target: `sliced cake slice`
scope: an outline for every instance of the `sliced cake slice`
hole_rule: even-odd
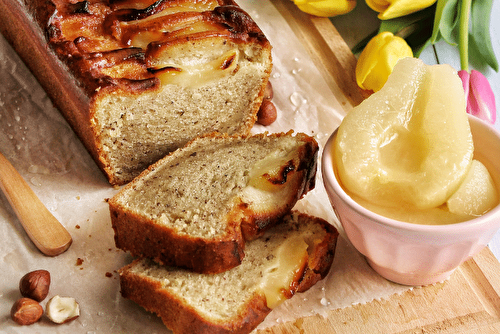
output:
[[[183,148],[175,151],[151,166],[113,197],[109,202],[112,223],[117,247],[130,252],[136,257],[149,257],[162,264],[184,267],[203,273],[215,273],[227,270],[241,263],[244,253],[245,241],[255,239],[289,212],[298,200],[315,185],[318,145],[314,139],[304,134],[291,132],[270,135],[265,134],[243,137],[214,134],[198,137]]]
[[[246,249],[246,256],[240,265],[226,272],[217,274],[199,274],[183,269],[159,265],[148,259],[137,260],[120,270],[121,291],[123,296],[134,301],[146,309],[159,315],[166,326],[176,334],[219,333],[249,333],[278,305],[298,292],[307,290],[328,273],[333,260],[338,233],[334,227],[322,219],[295,212],[284,217],[282,222],[267,231],[264,236],[248,243]]]

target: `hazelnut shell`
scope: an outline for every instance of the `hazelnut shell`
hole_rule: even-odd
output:
[[[35,270],[24,275],[21,279],[19,284],[19,288],[22,296],[25,297],[30,298],[38,302],[40,302],[44,300],[48,294],[50,285],[50,273],[46,270]]]
[[[20,325],[30,325],[38,321],[42,317],[43,313],[43,309],[41,305],[36,301],[32,299],[23,297],[17,300],[14,304],[11,309],[11,317],[14,321]]]

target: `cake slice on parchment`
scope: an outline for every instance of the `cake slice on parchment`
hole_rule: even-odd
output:
[[[245,242],[260,236],[268,228],[276,223],[293,208],[296,202],[315,186],[317,164],[318,144],[313,138],[301,133],[261,134],[244,137],[213,134],[197,138],[184,147],[175,151],[151,166],[108,201],[117,247],[130,252],[134,256],[151,258],[162,264],[182,267],[203,273],[215,273],[224,271],[240,264],[244,256]]]
[[[149,311],[156,313],[175,334],[241,333],[249,333],[278,305],[295,294],[307,290],[328,273],[333,260],[338,233],[334,227],[321,219],[292,211],[284,220],[270,229],[260,238],[247,243],[245,257],[239,266],[220,274],[200,274],[178,268],[161,266],[148,259],[137,260],[120,270],[121,293],[124,297],[132,300]]]

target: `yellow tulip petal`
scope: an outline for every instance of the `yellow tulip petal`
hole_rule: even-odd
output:
[[[312,15],[323,17],[331,17],[348,13],[354,9],[356,5],[356,0],[298,0],[294,0],[294,2],[300,10]]]
[[[355,71],[357,84],[363,89],[377,91],[381,89],[385,83],[393,68],[400,59],[408,57],[414,57],[411,49],[403,38],[395,36],[389,32],[382,32],[373,38],[367,45],[359,57]]]
[[[379,14],[378,18],[382,20],[386,20],[403,16],[413,13],[426,8],[434,4],[437,0],[393,0],[386,10]]]
[[[368,77],[372,75],[373,68],[377,66],[378,60],[378,55],[382,47],[386,44],[386,40],[394,35],[388,32],[382,32],[371,39],[364,49],[359,57],[355,71],[356,71],[356,78],[358,86],[364,89],[368,90],[372,90],[373,85],[372,81],[375,80]]]
[[[395,18],[411,14],[418,11],[426,8],[434,4],[437,0],[365,0],[368,6],[375,11],[380,13],[378,16],[379,19],[384,20]]]
[[[377,1],[378,0],[365,0],[366,4],[373,10],[380,13],[386,10],[390,4],[390,2],[381,0]]]

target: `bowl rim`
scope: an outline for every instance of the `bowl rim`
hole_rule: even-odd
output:
[[[500,228],[500,203],[485,214],[475,218],[461,222],[442,225],[432,225],[411,223],[389,218],[371,211],[367,209],[355,201],[352,197],[347,194],[338,181],[333,168],[333,157],[331,152],[331,148],[338,129],[338,126],[329,137],[324,146],[322,156],[322,175],[325,188],[332,188],[335,193],[340,197],[342,201],[352,209],[372,222],[381,225],[392,228],[411,232],[426,233],[437,233],[456,234],[490,225],[496,225]],[[475,123],[475,126],[479,126],[492,133],[500,143],[500,133],[491,125],[475,116],[468,114],[469,123]]]

